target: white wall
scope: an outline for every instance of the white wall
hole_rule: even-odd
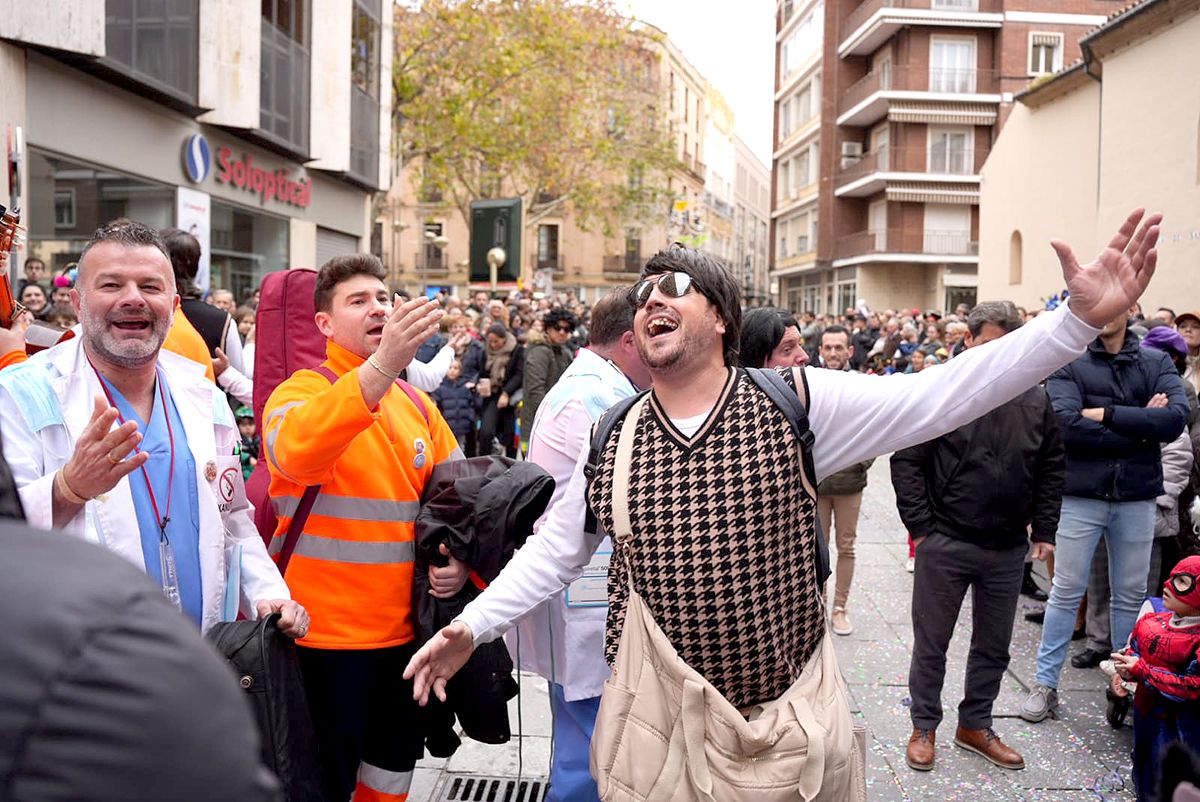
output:
[[[351,73],[351,43],[353,3],[348,0],[312,0],[311,112],[310,152],[314,159],[310,166],[333,171],[347,171],[350,165]],[[391,89],[390,79],[381,85]],[[385,12],[390,11],[390,4],[384,3]]]
[[[105,55],[105,4],[100,0],[52,0],[40,2],[33,0],[0,0],[0,38],[94,56]]]
[[[258,127],[260,114],[261,58],[261,9],[259,5],[237,0],[205,0],[200,4],[199,15],[200,38],[199,43],[198,105],[213,110],[197,118],[202,122],[248,129]]]

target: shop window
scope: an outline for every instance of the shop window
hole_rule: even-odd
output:
[[[378,186],[380,67],[379,53],[381,44],[380,0],[355,0],[353,12],[351,52],[352,56],[351,141],[350,173],[372,187]]]
[[[211,211],[211,287],[231,290],[239,304],[258,287],[266,273],[289,268],[289,223],[287,219],[261,213],[241,206],[214,200]]]
[[[195,105],[198,94],[198,60],[199,0],[105,0],[105,56],[101,63],[133,78],[139,82]]]
[[[175,224],[175,188],[73,160],[67,159],[30,148],[28,155],[29,197],[24,221],[29,227],[29,255],[43,259],[52,270],[58,270],[71,261],[76,261],[93,232],[103,224],[120,217],[136,219],[155,228],[164,228]]]
[[[309,144],[310,55],[311,48],[310,25],[310,0],[262,0],[260,110],[260,129],[271,139],[302,155],[307,155]]]

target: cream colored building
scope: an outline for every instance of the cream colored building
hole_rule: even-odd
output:
[[[1200,308],[1200,286],[1195,269],[1200,265],[1200,91],[1200,0],[1147,0],[1119,14],[1081,40],[1085,60],[1020,95],[982,171],[979,299],[1010,299],[1024,307],[1040,307],[1040,299],[1064,287],[1058,262],[1048,244],[1055,237],[1069,243],[1084,262],[1094,257],[1133,206],[1143,206],[1164,213],[1157,272],[1142,302],[1147,315],[1161,305],[1180,311]]]
[[[707,232],[704,210],[705,186],[705,137],[708,115],[708,82],[661,31],[655,30],[654,49],[659,55],[657,81],[668,123],[674,134],[680,168],[669,175],[667,188],[674,202],[665,204],[655,219],[609,221],[613,235],[606,236],[597,224],[584,231],[569,213],[548,216],[523,229],[521,277],[523,286],[534,286],[534,273],[540,269],[550,269],[553,291],[575,290],[583,299],[593,302],[614,286],[633,283],[649,256],[677,239],[694,238],[701,244]],[[385,201],[379,205],[376,220],[383,256],[395,286],[417,293],[433,287],[464,295],[469,287],[469,227],[458,210],[446,200],[420,196],[412,178],[419,175],[419,160],[403,165]],[[444,236],[441,247],[433,241]]]

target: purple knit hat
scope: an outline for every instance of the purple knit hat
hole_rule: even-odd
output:
[[[1188,353],[1187,345],[1180,334],[1168,326],[1156,326],[1148,331],[1142,341],[1141,346],[1166,352],[1172,355],[1186,357]]]

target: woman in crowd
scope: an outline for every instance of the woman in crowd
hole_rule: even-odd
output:
[[[40,319],[43,313],[48,309],[49,303],[45,289],[41,285],[32,283],[26,285],[21,294],[20,303],[28,309],[33,316]]]
[[[802,346],[803,339],[799,324],[790,313],[782,309],[767,307],[746,310],[743,317],[739,360],[743,367],[801,367],[809,363],[809,357]]]
[[[512,397],[522,388],[524,377],[524,347],[518,343],[515,336],[502,323],[495,323],[487,330],[485,370],[477,387],[478,395],[484,400],[478,437],[477,451],[479,455],[491,455],[493,447],[493,439],[499,437],[507,455],[511,458],[516,458],[515,427],[515,408],[517,401]]]

